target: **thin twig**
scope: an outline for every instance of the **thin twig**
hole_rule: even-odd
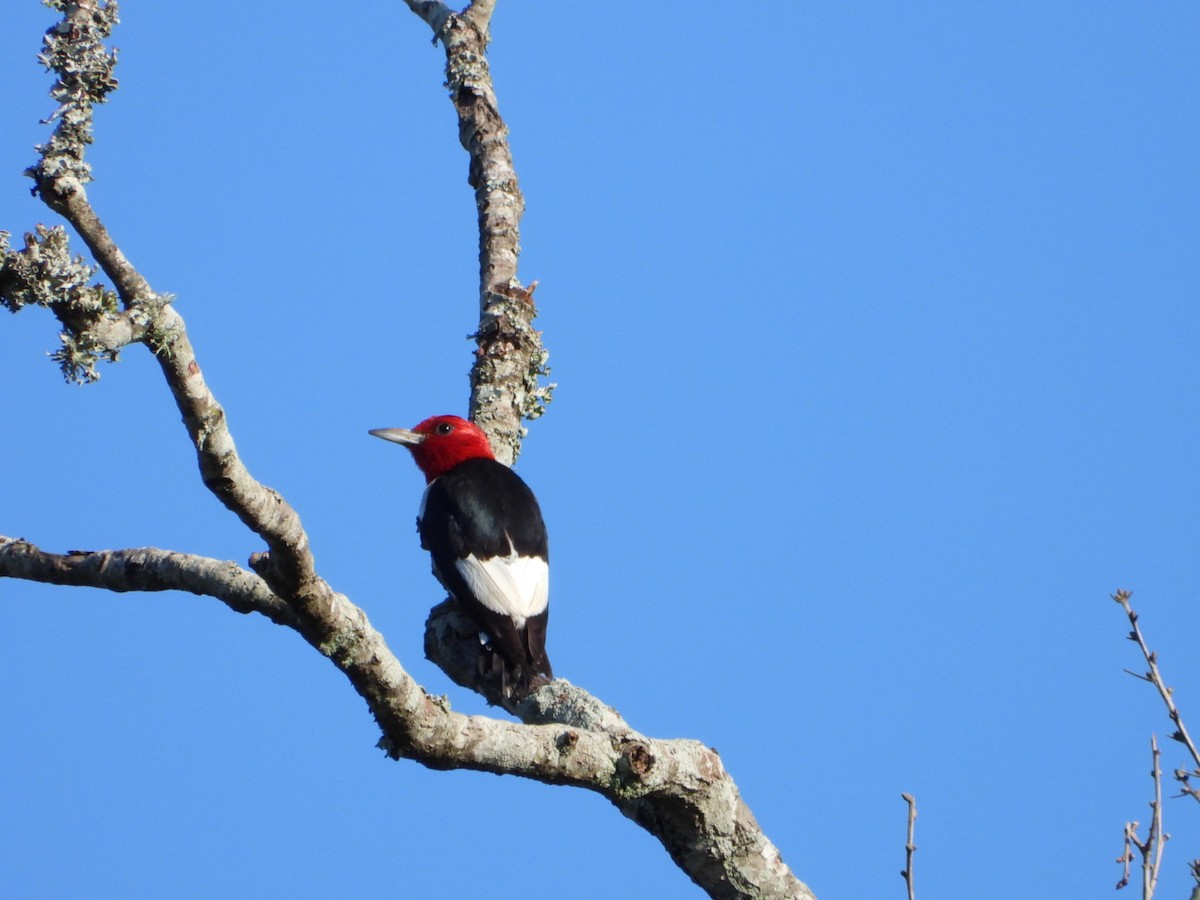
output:
[[[1162,816],[1163,812],[1160,752],[1157,745],[1156,736],[1151,735],[1152,757],[1152,775],[1154,786],[1154,800],[1152,804],[1153,811],[1147,845],[1154,852],[1152,861],[1145,853],[1143,860],[1143,895],[1146,900],[1150,900],[1154,893],[1161,868],[1161,863],[1165,844],[1169,837],[1163,830]]]
[[[1130,864],[1134,858],[1133,849],[1136,848],[1142,859],[1142,900],[1152,900],[1160,873],[1165,844],[1171,836],[1163,831],[1163,824],[1160,752],[1155,735],[1151,735],[1152,760],[1151,774],[1154,786],[1154,799],[1150,804],[1152,815],[1146,839],[1142,842],[1137,834],[1140,823],[1136,821],[1127,822],[1124,829],[1124,852],[1116,861],[1123,864],[1123,875],[1115,888],[1120,889],[1128,885],[1130,876]]]
[[[1121,890],[1128,885],[1130,878],[1130,865],[1134,859],[1133,846],[1136,836],[1136,831],[1139,825],[1138,821],[1126,822],[1123,833],[1123,853],[1114,860],[1123,865],[1122,876],[1115,886],[1115,890]]]
[[[902,797],[908,806],[907,837],[905,846],[906,852],[906,865],[901,874],[906,883],[908,900],[915,900],[915,889],[913,875],[913,859],[917,847],[914,842],[915,832],[915,822],[917,815],[916,803],[913,795],[906,793],[902,793]]]
[[[1177,731],[1171,737],[1183,744],[1188,750],[1197,766],[1200,766],[1200,753],[1184,725],[1181,715],[1173,700],[1173,689],[1165,684],[1157,663],[1157,655],[1148,648],[1138,624],[1138,616],[1129,603],[1131,592],[1119,590],[1112,598],[1123,606],[1133,628],[1128,638],[1137,643],[1149,667],[1148,671],[1145,675],[1129,672],[1134,676],[1153,683],[1157,689],[1167,708],[1171,720]]]
[[[1169,737],[1185,746],[1192,757],[1196,769],[1190,772],[1185,769],[1175,769],[1174,776],[1181,785],[1182,793],[1200,802],[1200,791],[1190,786],[1190,777],[1200,776],[1200,754],[1184,723],[1182,716],[1173,699],[1173,689],[1166,685],[1157,662],[1157,654],[1149,649],[1140,628],[1138,615],[1132,608],[1129,602],[1131,592],[1119,589],[1111,598],[1123,607],[1133,628],[1127,638],[1136,643],[1143,654],[1149,669],[1144,675],[1125,669],[1128,674],[1153,684],[1163,700],[1175,730]]]

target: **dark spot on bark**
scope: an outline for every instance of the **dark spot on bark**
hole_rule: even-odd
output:
[[[623,759],[630,774],[635,778],[640,779],[647,775],[654,766],[655,758],[647,746],[640,743],[633,743],[627,747],[623,755]]]

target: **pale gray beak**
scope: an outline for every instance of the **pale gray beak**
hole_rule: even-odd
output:
[[[369,434],[388,441],[410,446],[416,446],[423,442],[427,436],[410,430],[401,428],[370,429]]]

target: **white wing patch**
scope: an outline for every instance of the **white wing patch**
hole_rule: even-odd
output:
[[[481,560],[472,555],[456,561],[455,565],[477,599],[489,610],[512,618],[518,629],[523,628],[527,618],[543,612],[547,607],[549,575],[547,562],[539,557],[520,556],[510,551],[510,555]]]

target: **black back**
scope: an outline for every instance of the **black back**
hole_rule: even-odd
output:
[[[475,597],[454,563],[472,554],[481,559],[510,554],[510,546],[518,555],[540,557],[548,562],[548,536],[536,498],[521,478],[508,467],[492,459],[472,459],[462,462],[430,484],[426,494],[423,514],[418,521],[422,547],[431,553],[434,573],[445,587],[487,633],[506,664],[506,676],[519,685],[527,685],[530,675],[537,673],[554,677],[544,646],[549,609],[529,618],[519,631],[512,619],[487,608]]]
[[[509,539],[519,555],[540,557],[548,561],[548,537],[539,506],[533,492],[515,472],[494,459],[468,459],[435,480],[429,487],[425,502],[424,514],[419,524],[422,546],[433,554],[448,560],[461,559],[472,553],[481,558],[509,554]]]

